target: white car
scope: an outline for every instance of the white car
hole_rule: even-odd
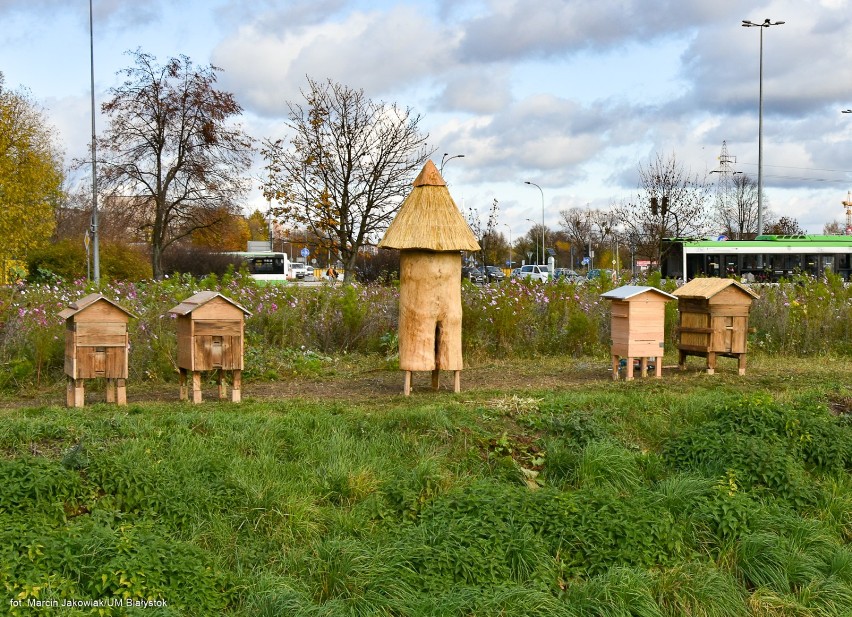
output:
[[[292,278],[299,280],[303,280],[309,276],[309,272],[305,263],[291,263],[291,270]]]
[[[520,271],[518,274],[518,278],[526,278],[539,281],[549,281],[551,278],[551,273],[547,265],[539,265],[529,264],[521,267]]]

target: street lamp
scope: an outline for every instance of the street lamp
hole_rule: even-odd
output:
[[[536,249],[536,264],[539,264],[538,251],[538,246],[537,242],[535,243]],[[534,226],[536,223],[532,219],[526,218],[528,219],[524,219],[529,222]]]
[[[759,78],[759,120],[758,143],[758,223],[757,236],[762,235],[763,231],[762,185],[762,143],[763,89],[763,30],[771,26],[784,24],[784,21],[773,22],[768,18],[762,23],[757,23],[746,20],[742,20],[742,27],[760,27],[760,33]]]
[[[96,143],[95,112],[94,56],[93,33],[93,17],[92,0],[90,0],[90,66],[91,88],[91,117],[92,139],[91,145],[92,163],[92,208],[91,223],[93,258],[93,277],[96,288],[100,286],[99,219],[97,197]]]
[[[451,160],[457,158],[464,158],[465,154],[457,154],[449,157],[449,153],[444,153],[441,160],[439,169],[439,173],[443,174],[443,169],[445,164]]]
[[[507,264],[510,269],[512,268],[512,242],[511,238],[512,236],[511,232],[511,228],[507,223],[503,223],[504,226],[506,226],[509,232],[509,239],[508,243],[509,249],[509,259],[508,264]]]
[[[539,189],[541,194],[542,212],[542,222],[541,220],[542,228],[542,262],[545,258],[545,234],[544,211],[545,213],[543,191],[540,186],[534,183],[529,181],[523,182],[528,185],[534,186]]]

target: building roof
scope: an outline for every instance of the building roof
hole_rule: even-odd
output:
[[[601,295],[602,298],[613,300],[626,300],[638,295],[648,292],[657,294],[662,296],[667,300],[676,299],[674,295],[668,293],[654,287],[648,286],[625,285],[607,292]]]
[[[221,298],[230,304],[241,310],[246,316],[252,313],[242,306],[218,292],[210,291],[201,291],[186,299],[182,302],[167,312],[183,316],[192,312],[196,309],[206,304],[217,297]]]
[[[129,317],[136,318],[137,316],[101,294],[97,293],[92,293],[69,304],[69,307],[61,311],[59,315],[62,319],[66,319],[90,307],[99,301],[103,301],[128,315]]]
[[[407,196],[378,246],[382,248],[404,249],[416,249],[436,251],[475,251],[480,249],[480,245],[452,198],[446,184],[433,162],[429,159],[415,180],[411,193]]]
[[[674,296],[681,298],[692,298],[709,299],[732,285],[755,299],[760,298],[757,294],[746,286],[733,279],[727,278],[722,278],[709,277],[705,278],[696,278],[687,283],[673,292]]]

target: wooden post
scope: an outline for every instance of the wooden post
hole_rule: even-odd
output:
[[[123,406],[127,404],[126,391],[126,379],[116,379],[116,402],[119,406]]]
[[[661,379],[662,375],[662,367],[663,357],[655,357],[655,378]]]
[[[711,351],[707,352],[707,374],[712,375],[715,373],[716,361],[716,353]]]
[[[67,383],[66,403],[68,407],[83,407],[85,402],[84,385],[84,379],[76,379],[69,377]]]
[[[643,378],[647,377],[648,367],[648,361],[647,357],[642,357],[640,361],[640,374],[642,378]]]
[[[625,379],[626,381],[630,381],[634,379],[634,370],[633,366],[634,358],[629,356],[627,359]]]
[[[116,395],[115,380],[111,378],[106,378],[105,394],[107,403],[115,403],[116,399]]]
[[[217,378],[218,394],[219,400],[225,400],[227,396],[227,385],[225,381],[224,375],[224,371],[221,367],[217,371]]]
[[[187,381],[187,369],[183,368],[179,368],[179,385],[180,389],[179,400],[184,401],[188,400]]]
[[[439,373],[440,375],[440,369],[437,368],[432,371],[432,389],[436,391],[439,390],[440,378]]]
[[[618,355],[612,355],[612,380],[618,380],[619,366],[620,359]]]
[[[459,370],[455,370],[454,373],[454,393],[459,393],[460,391],[460,381],[461,371]]]
[[[745,375],[746,365],[746,355],[747,354],[743,353],[738,355],[738,375]]]
[[[412,373],[411,371],[404,371],[404,395],[409,396],[411,391]]]
[[[192,402],[195,404],[202,402],[201,377],[200,371],[192,371]]]
[[[235,403],[241,402],[241,370],[237,369],[232,371],[232,384],[231,401]]]

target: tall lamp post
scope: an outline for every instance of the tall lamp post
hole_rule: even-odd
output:
[[[538,251],[539,248],[536,240],[535,244],[536,248],[536,264],[539,264]],[[537,223],[531,219],[527,218],[526,221],[530,222],[533,226]]]
[[[544,217],[545,213],[544,198],[543,191],[540,186],[535,183],[528,181],[523,182],[528,185],[535,186],[539,190],[541,194],[542,214],[542,218],[541,222],[542,226],[542,251],[541,256],[543,262],[545,258],[545,228]]]
[[[99,224],[97,196],[96,153],[95,105],[94,74],[93,17],[92,0],[89,0],[90,16],[90,65],[91,87],[91,117],[92,139],[91,145],[92,161],[92,188],[93,194],[91,223],[93,256],[93,275],[95,286],[99,288],[100,282],[99,236]]]
[[[507,265],[511,270],[512,266],[512,242],[511,238],[512,236],[511,232],[511,228],[506,222],[502,224],[507,227],[509,234],[509,239],[508,243],[509,251],[509,260]]]
[[[439,169],[439,173],[443,176],[443,169],[445,164],[451,160],[457,158],[464,158],[465,154],[457,154],[449,157],[449,153],[444,153],[441,160]]]
[[[757,23],[747,20],[742,20],[742,27],[756,27],[760,28],[759,82],[759,120],[758,143],[758,223],[757,236],[762,235],[763,231],[762,183],[762,148],[763,104],[763,30],[771,26],[780,25],[784,24],[784,21],[773,22],[768,18],[762,23]]]

